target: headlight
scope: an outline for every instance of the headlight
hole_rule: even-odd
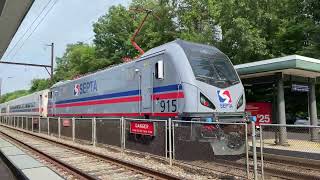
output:
[[[212,102],[209,101],[208,98],[206,98],[201,92],[200,94],[200,102],[202,105],[212,109],[216,109]]]
[[[244,98],[243,93],[238,101],[237,105],[237,109],[241,107],[242,106],[244,101]]]

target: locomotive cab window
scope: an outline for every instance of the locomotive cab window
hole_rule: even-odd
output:
[[[160,80],[164,79],[164,65],[162,59],[161,61],[157,61],[157,63],[155,65],[155,78],[158,79],[162,79]]]

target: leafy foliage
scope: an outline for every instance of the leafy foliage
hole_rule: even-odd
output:
[[[9,93],[8,93],[0,97],[0,103],[6,102],[20,97],[24,96],[29,94],[29,91],[27,90],[20,90],[16,91],[13,92]]]
[[[121,63],[124,57],[136,57],[140,53],[130,44],[130,39],[144,17],[146,13],[141,10],[142,8],[154,10],[148,18],[136,39],[137,44],[145,51],[178,38],[182,39],[216,46],[229,56],[233,64],[238,64],[287,55],[298,54],[320,59],[320,4],[318,0],[237,0],[133,0],[128,8],[121,5],[113,6],[107,10],[106,14],[102,16],[93,24],[94,38],[92,46],[81,42],[68,45],[63,56],[56,59],[57,65],[53,81],[42,79],[33,80],[30,91],[19,91],[2,96],[1,101],[13,98],[19,95],[44,89],[61,80],[72,79],[78,76],[105,68],[111,65]]]
[[[77,76],[85,74],[89,72],[95,71],[99,69],[103,68],[112,64],[109,60],[102,58],[100,58],[96,57],[96,54],[95,47],[90,45],[79,42],[80,43],[72,44],[67,46],[66,51],[62,57],[56,59],[57,65],[57,67],[55,71],[55,76],[54,74],[55,81],[58,81],[67,79],[71,79]]]
[[[48,89],[52,84],[50,80],[48,79],[34,79],[33,81],[32,79],[32,84],[30,89],[29,92],[31,93],[39,91],[46,89]]]

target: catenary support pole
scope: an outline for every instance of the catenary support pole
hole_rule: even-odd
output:
[[[53,75],[54,67],[54,43],[51,43],[51,62],[50,75],[52,81],[53,79],[53,77],[54,73]]]

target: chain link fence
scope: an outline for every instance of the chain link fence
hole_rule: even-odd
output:
[[[92,130],[93,132],[93,119],[91,118],[78,118],[74,119],[74,133],[73,137],[76,138],[74,139],[83,143],[87,143],[91,144],[93,141]]]
[[[110,146],[121,147],[122,137],[122,127],[121,118],[96,118],[94,122],[95,122],[95,128],[96,126],[95,132],[96,132],[94,136],[95,139],[94,144],[95,142],[99,145],[106,145]]]
[[[48,134],[48,118],[39,118],[39,132],[41,133]]]
[[[62,137],[66,139],[72,139],[73,137],[72,128],[73,130],[73,118],[59,118],[56,123],[57,125],[57,130],[54,132],[57,132],[58,137],[59,135],[59,130],[60,132],[60,137]]]
[[[243,177],[247,177],[249,168],[247,127],[247,123],[230,123],[210,122],[188,121],[174,120],[172,124],[173,130],[173,157],[174,159],[191,165],[222,172]],[[231,170],[225,165],[231,165],[237,167]]]
[[[198,121],[166,120],[122,118],[66,118],[50,117],[46,118],[34,117],[30,117],[0,116],[0,122],[5,125],[35,132],[61,137],[94,145],[105,146],[112,146],[120,151],[131,152],[141,152],[167,159],[168,163],[185,163],[189,165],[212,170],[233,176],[248,178],[254,178],[253,173],[257,169],[259,178],[264,179],[270,179],[276,177],[281,178],[288,177],[288,175],[311,179],[320,179],[320,144],[319,140],[320,134],[320,126],[282,125],[275,124],[269,125],[262,125],[257,129],[250,125],[242,123],[202,122]],[[255,131],[257,133],[251,133],[251,128]],[[258,161],[254,161],[256,155]]]
[[[54,117],[50,117],[49,120],[49,135],[57,137],[59,136],[59,129],[58,131],[59,127],[58,129],[59,125],[59,118]]]
[[[319,139],[320,135],[320,126],[298,125],[265,124],[260,126],[258,135],[259,137],[257,143],[258,152],[260,157],[260,168],[262,179],[270,179],[270,172],[277,170],[281,174],[287,174],[287,176],[297,177],[311,179],[320,179],[320,143]]]
[[[123,148],[125,149],[138,151],[160,156],[167,157],[167,120],[143,119],[136,119],[124,118],[124,127],[125,127],[123,135]]]

